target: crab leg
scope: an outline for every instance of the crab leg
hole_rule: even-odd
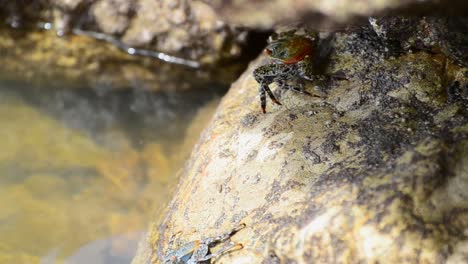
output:
[[[241,224],[235,228],[234,228],[230,231],[215,237],[205,239],[204,242],[206,244],[210,244],[223,241],[227,239],[235,233],[244,228],[245,228],[246,225],[243,223]]]
[[[272,92],[266,84],[264,87],[264,89],[267,93],[272,101],[277,104],[280,105],[282,105],[275,97]]]
[[[261,104],[262,112],[265,113],[266,113],[266,97],[265,92],[267,93],[270,98],[275,104],[282,105],[276,98],[273,94],[271,90],[269,89],[268,85],[260,85],[259,88],[259,92]]]
[[[218,257],[229,251],[234,250],[239,250],[243,248],[243,245],[239,243],[237,244],[235,244],[232,242],[230,243],[214,253],[209,254],[201,258],[197,259],[197,261],[201,262],[214,258]]]
[[[265,115],[266,112],[266,101],[265,88],[264,90],[263,86],[259,86],[259,91],[258,91],[259,93],[261,105],[262,111]]]
[[[177,232],[171,236],[171,237],[168,244],[169,244],[168,248],[171,248],[169,249],[173,248],[174,243],[176,239],[176,237],[182,233],[182,231],[179,231]]]

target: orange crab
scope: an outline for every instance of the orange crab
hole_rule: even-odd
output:
[[[302,35],[298,35],[293,31],[289,31],[281,34],[276,38],[270,40],[265,50],[265,54],[272,58],[272,63],[261,66],[254,70],[253,74],[255,79],[259,84],[259,90],[262,112],[266,114],[266,93],[275,104],[282,105],[275,97],[269,87],[269,84],[276,83],[280,89],[291,90],[295,92],[308,95],[313,95],[303,89],[304,84],[301,80],[313,80],[318,76],[313,74],[311,60],[316,46],[317,34]],[[289,84],[288,81],[292,79],[299,80],[298,86]]]

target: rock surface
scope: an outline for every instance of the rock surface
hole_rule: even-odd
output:
[[[248,226],[232,237],[232,241],[244,243],[244,248],[218,258],[216,263],[308,263],[312,261],[322,263],[457,263],[468,260],[468,242],[468,122],[467,92],[468,70],[434,47],[443,40],[438,36],[429,50],[401,45],[382,36],[388,28],[378,34],[375,25],[369,24],[355,32],[339,33],[318,44],[324,50],[329,50],[329,54],[321,63],[323,73],[330,74],[342,71],[347,79],[313,83],[318,89],[306,88],[320,95],[319,99],[289,92],[277,94],[283,106],[274,105],[269,101],[266,114],[261,114],[257,92],[258,85],[252,75],[253,69],[266,62],[264,56],[252,63],[247,71],[232,86],[186,164],[175,196],[164,219],[155,222],[133,263],[157,263],[168,249],[168,240],[179,231],[178,242],[186,242],[222,233],[243,222]]]
[[[0,62],[3,66],[0,72],[1,80],[24,80],[39,86],[56,87],[60,88],[64,86],[77,89],[92,87],[105,90],[134,88],[145,91],[160,91],[167,92],[195,90],[210,87],[226,87],[238,76],[245,66],[241,63],[226,63],[222,69],[194,69],[161,61],[150,57],[132,56],[122,51],[114,45],[85,36],[68,36],[59,38],[51,31],[0,30]]]
[[[452,13],[465,14],[468,7],[464,1],[403,0],[303,0],[299,1],[281,0],[259,0],[255,1],[245,0],[205,0],[229,23],[252,27],[263,27],[270,28],[289,23],[302,22],[306,22],[317,29],[317,24],[324,23],[322,26],[329,26],[331,22],[349,22],[360,16],[370,16],[379,15],[394,11],[419,14],[429,10],[433,13],[439,11]]]
[[[385,14],[390,11],[398,10],[407,14],[417,14],[437,11],[446,14],[465,14],[468,9],[467,1],[459,0],[452,1],[422,0],[304,0],[300,1],[280,0],[226,0],[140,0],[136,1],[122,0],[26,0],[18,1],[0,0],[0,20],[14,28],[37,26],[37,22],[52,22],[47,25],[61,35],[72,32],[74,28],[85,29],[106,34],[129,46],[167,53],[206,64],[210,64],[241,56],[250,45],[246,45],[250,31],[244,27],[270,29],[282,25],[292,23],[307,23],[316,30],[354,22],[356,17],[361,17]]]
[[[52,22],[54,28],[60,35],[69,32],[75,27],[89,29],[116,37],[125,44],[136,47],[143,47],[207,63],[212,63],[221,59],[235,57],[240,54],[240,47],[245,40],[245,33],[225,24],[209,5],[201,1],[171,0],[140,0],[136,1],[120,0],[96,0],[92,1],[84,0],[71,1],[67,0],[55,0],[51,1],[35,0],[14,1],[0,0],[0,17],[4,17],[6,23],[15,28],[38,22]]]

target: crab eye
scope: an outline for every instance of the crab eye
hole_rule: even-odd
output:
[[[265,54],[269,56],[272,54],[272,49],[268,48],[267,47],[264,51]]]
[[[277,33],[273,33],[273,34],[269,36],[268,41],[267,39],[268,43],[270,43],[276,41],[278,39],[278,35]]]

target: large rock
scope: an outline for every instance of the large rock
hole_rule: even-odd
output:
[[[248,225],[231,239],[244,244],[245,248],[220,257],[216,263],[458,263],[468,258],[468,157],[467,68],[457,65],[443,53],[403,46],[383,36],[375,30],[380,20],[355,32],[338,33],[331,39],[319,43],[320,50],[330,50],[330,54],[320,64],[328,74],[342,71],[347,78],[313,84],[322,87],[313,92],[322,95],[319,99],[289,92],[278,95],[283,106],[268,104],[266,114],[261,113],[257,91],[258,86],[252,75],[253,69],[266,62],[264,56],[252,63],[247,71],[232,86],[194,150],[182,173],[178,189],[164,219],[155,222],[151,231],[143,242],[134,263],[158,262],[168,249],[168,240],[180,231],[179,242],[185,242],[222,233],[242,222]]]

